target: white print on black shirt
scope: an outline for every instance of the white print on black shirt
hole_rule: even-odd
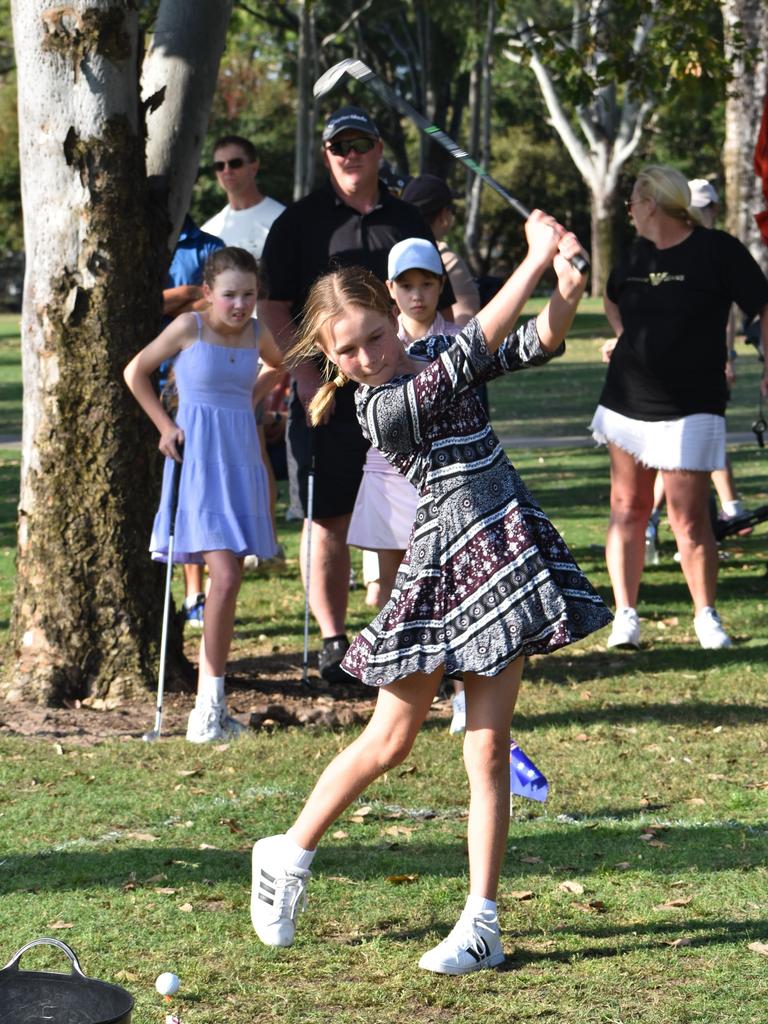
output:
[[[685,281],[685,274],[672,275],[666,272],[650,272],[647,277],[627,277],[626,282],[649,284],[655,287],[664,283],[681,282]]]

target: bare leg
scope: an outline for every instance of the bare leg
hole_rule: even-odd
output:
[[[203,566],[194,563],[184,564],[185,590],[185,598],[192,598],[203,592]]]
[[[483,677],[470,672],[465,674],[467,709],[467,727],[464,742],[464,759],[470,786],[470,802],[468,828],[468,839],[470,874],[470,894],[496,901],[498,883],[508,835],[510,794],[509,765],[510,725],[521,681],[524,659],[520,657],[495,677]]]
[[[346,538],[350,515],[313,520],[312,524],[309,605],[324,637],[336,636],[344,633],[349,589],[350,558]],[[305,519],[301,542],[301,555],[300,560],[302,576],[305,587],[306,549],[309,526]]]
[[[710,477],[707,472],[679,471],[664,471],[668,516],[679,549],[681,566],[697,613],[706,606],[714,606],[715,600],[718,566],[716,545],[710,519],[708,503]]]
[[[711,475],[711,479],[717,493],[720,502],[721,508],[725,508],[727,502],[731,503],[739,500],[730,460],[726,459],[726,463],[724,468],[712,471]]]
[[[290,831],[291,838],[303,849],[311,850],[316,847],[325,831],[351,803],[376,777],[406,758],[429,709],[442,676],[442,668],[428,675],[415,674],[380,689],[373,715],[363,732],[326,767]]]
[[[391,549],[381,549],[377,551],[379,564],[379,584],[378,607],[382,608],[389,601],[395,581],[397,573],[406,551]]]
[[[242,576],[242,563],[230,550],[204,552],[210,579],[207,597],[200,655],[200,673],[215,677],[224,676],[234,628],[235,609]]]
[[[611,462],[611,501],[610,520],[606,541],[606,560],[616,607],[636,607],[644,560],[645,529],[651,512],[653,497],[653,482],[657,471],[643,466],[632,456],[615,445],[608,444]]]

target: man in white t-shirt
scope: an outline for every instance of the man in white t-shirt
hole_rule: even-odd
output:
[[[228,245],[243,247],[256,258],[260,259],[264,243],[272,223],[285,208],[283,204],[261,193],[256,180],[259,167],[259,159],[255,148],[249,140],[236,135],[229,135],[216,140],[213,152],[213,165],[219,184],[227,194],[228,204],[218,213],[203,225],[203,230],[220,238]]]

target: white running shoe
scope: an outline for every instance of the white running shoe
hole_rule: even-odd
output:
[[[449,734],[459,734],[464,732],[466,728],[466,704],[465,691],[461,691],[453,696],[452,701],[452,706],[453,712],[449,730]]]
[[[306,885],[312,873],[308,870],[286,865],[280,858],[279,843],[283,836],[273,836],[257,841],[253,847],[252,864],[251,920],[258,937],[264,944],[274,947],[287,947],[293,944],[295,933],[295,920],[298,913],[306,909],[307,899]]]
[[[196,705],[190,712],[186,734],[187,741],[194,743],[205,743],[223,741],[227,738],[221,728],[221,720],[220,706],[215,704],[200,707]]]
[[[232,717],[229,713],[225,702],[207,704],[201,707],[196,705],[189,716],[186,737],[187,741],[194,743],[224,742],[238,738],[243,733],[247,731],[245,726]]]
[[[640,627],[639,620],[636,610],[630,607],[623,607],[616,610],[611,633],[606,644],[608,649],[616,647],[630,649],[638,649],[640,645]]]
[[[705,649],[724,649],[732,646],[732,640],[725,631],[717,612],[712,606],[706,606],[694,617],[694,628],[701,647]]]
[[[436,973],[450,975],[463,975],[477,970],[499,966],[505,959],[500,937],[500,930],[497,916],[486,912],[475,916],[463,913],[449,935],[435,947],[424,954],[419,961],[419,967]]]

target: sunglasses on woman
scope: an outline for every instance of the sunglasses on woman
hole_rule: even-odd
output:
[[[220,173],[226,168],[234,170],[240,169],[246,162],[244,158],[239,157],[223,161],[214,161],[212,166],[216,173]]]
[[[328,143],[327,150],[334,155],[345,157],[352,151],[361,154],[370,152],[376,144],[375,140],[369,137],[357,138]]]

